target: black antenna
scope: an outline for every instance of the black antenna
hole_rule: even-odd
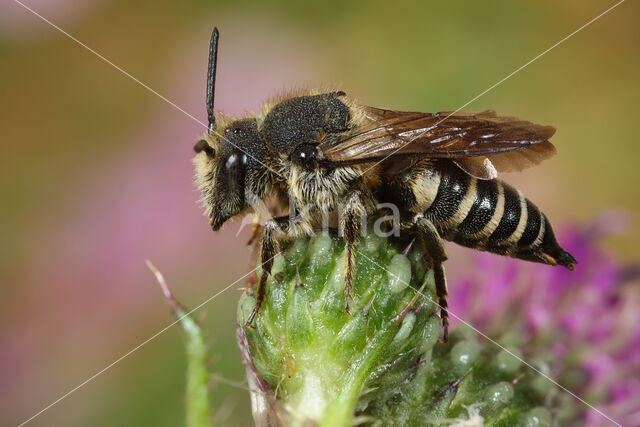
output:
[[[206,104],[209,126],[209,133],[212,133],[216,127],[214,108],[214,103],[215,81],[219,33],[217,27],[214,27],[210,42],[208,64],[207,75]]]

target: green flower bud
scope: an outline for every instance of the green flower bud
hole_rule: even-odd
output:
[[[489,342],[480,340],[466,326],[452,331],[449,343],[439,342],[441,330],[432,272],[425,268],[425,256],[420,244],[414,244],[406,254],[406,243],[378,237],[370,233],[362,239],[355,251],[356,263],[351,314],[344,313],[344,244],[340,238],[320,232],[312,237],[296,239],[276,257],[263,305],[251,328],[244,325],[255,304],[253,291],[243,294],[238,305],[238,339],[252,389],[252,403],[257,424],[276,422],[291,425],[308,425],[350,426],[356,423],[391,425],[445,424],[473,420],[489,425],[548,425],[552,418],[544,407],[546,389],[535,385],[536,373],[523,366],[519,359]],[[508,350],[519,357],[519,352],[514,345]]]

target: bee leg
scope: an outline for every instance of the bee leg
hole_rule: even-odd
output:
[[[260,234],[262,226],[260,224],[260,215],[258,214],[254,214],[253,216],[252,227],[252,233],[250,238],[247,242],[246,244],[247,246],[251,246],[258,241]]]
[[[255,294],[256,302],[253,310],[246,322],[246,326],[251,326],[255,317],[258,313],[264,300],[268,275],[270,275],[273,264],[273,260],[278,250],[278,243],[274,235],[285,232],[288,228],[289,220],[289,216],[283,216],[274,218],[266,222],[263,233],[261,245],[260,257],[262,265],[262,272]]]
[[[350,307],[352,292],[354,269],[354,260],[355,262],[354,250],[362,224],[362,219],[365,209],[361,199],[361,193],[356,190],[350,197],[345,208],[344,215],[342,216],[340,225],[345,243],[345,274],[344,278],[345,300],[345,305],[344,312],[350,313]]]
[[[448,340],[448,328],[449,324],[447,306],[448,308],[447,298],[447,286],[445,273],[443,263],[448,258],[442,241],[437,230],[431,221],[425,218],[421,213],[413,217],[413,222],[420,232],[422,236],[427,251],[431,259],[438,302],[441,312],[440,314],[443,328],[443,334],[442,341],[446,343]]]

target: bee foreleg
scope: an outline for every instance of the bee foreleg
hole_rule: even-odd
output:
[[[447,260],[447,255],[442,241],[437,230],[431,221],[430,221],[421,214],[413,216],[413,223],[420,233],[422,237],[429,256],[431,258],[437,297],[439,306],[443,329],[443,335],[442,342],[448,342],[448,327],[449,323],[448,319],[447,302],[447,285],[443,262]]]
[[[256,302],[253,310],[246,322],[246,326],[252,326],[252,322],[259,311],[263,302],[265,296],[267,279],[271,272],[273,264],[273,260],[278,250],[278,244],[276,235],[287,231],[289,226],[289,217],[287,216],[273,218],[266,222],[263,233],[261,245],[260,255],[262,270],[255,295]]]
[[[362,225],[362,220],[365,209],[362,200],[360,191],[354,191],[351,195],[347,203],[342,217],[340,226],[345,244],[345,273],[344,278],[345,300],[345,305],[344,312],[350,313],[350,305],[351,301],[354,271],[354,260],[355,262],[354,250]]]
[[[251,236],[247,242],[247,246],[252,246],[253,244],[258,242],[258,238],[260,237],[260,234],[262,226],[260,224],[260,214],[254,214],[253,217],[253,221],[251,225]]]

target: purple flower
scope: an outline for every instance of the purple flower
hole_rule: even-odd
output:
[[[600,245],[601,237],[621,231],[625,222],[621,213],[604,214],[583,228],[568,227],[558,236],[564,247],[578,259],[579,263],[574,271],[480,253],[471,264],[475,267],[450,286],[450,311],[485,333],[498,338],[504,330],[523,330],[523,357],[530,362],[543,360],[549,362],[554,379],[622,425],[640,425],[640,322],[637,314],[640,304],[639,265],[624,265]],[[601,414],[576,400],[576,408],[587,425],[602,425],[608,422]]]

